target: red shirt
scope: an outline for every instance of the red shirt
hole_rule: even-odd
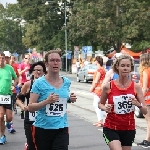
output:
[[[23,72],[21,76],[21,83],[24,83],[30,80],[29,70],[30,68],[30,64],[26,64],[22,63],[19,65],[19,68],[21,71],[25,69],[27,66],[28,70],[25,71],[27,72]]]
[[[16,63],[14,63],[10,65],[13,67],[13,68],[17,76],[18,77],[19,77],[18,68],[18,64]],[[16,89],[15,89],[11,92],[16,93]]]
[[[124,99],[125,105],[122,104],[124,103],[120,103],[116,105],[112,108],[111,113],[108,113],[106,118],[105,120],[104,127],[109,128],[115,130],[135,130],[135,123],[134,114],[134,110],[130,112],[128,114],[127,111],[131,109],[130,108],[131,102],[127,99],[122,97],[126,97],[127,95],[128,94],[136,96],[136,94],[134,90],[134,82],[130,82],[132,83],[125,89],[123,89],[119,88],[116,84],[116,81],[111,81],[111,88],[109,93],[108,94],[108,104],[113,104],[119,101],[115,98],[120,97],[122,98],[120,99]],[[119,106],[117,107],[118,111],[120,109],[123,114],[121,114],[115,113],[116,108],[114,107]],[[126,111],[126,113],[119,108],[120,106]],[[130,103],[130,105],[128,105],[129,101]],[[130,97],[129,95],[128,97]],[[134,107],[132,108],[134,109]]]

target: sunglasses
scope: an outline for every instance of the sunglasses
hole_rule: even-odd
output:
[[[31,59],[29,58],[23,58],[26,59]]]

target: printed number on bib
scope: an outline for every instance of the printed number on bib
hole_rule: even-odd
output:
[[[9,95],[0,95],[0,104],[11,104],[11,96]]]
[[[26,78],[26,80],[30,80],[30,76],[29,71],[27,72],[25,72]]]
[[[29,112],[29,120],[31,121],[35,121],[35,118],[37,114],[37,111],[33,112]]]
[[[129,99],[129,97],[132,97],[128,95],[121,95],[119,96],[113,96],[114,108],[114,112],[117,114],[124,114],[129,113],[133,111],[134,111],[134,105],[132,105],[132,103]]]
[[[64,116],[64,115],[66,112],[67,99],[65,98],[61,98],[60,97],[59,102],[56,102],[51,104],[47,104],[46,107],[46,112],[47,116]]]

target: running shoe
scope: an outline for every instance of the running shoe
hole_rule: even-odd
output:
[[[29,144],[25,143],[24,150],[28,150],[28,145]]]
[[[0,140],[0,144],[5,144],[6,142],[6,136],[4,135],[2,136],[1,136]]]

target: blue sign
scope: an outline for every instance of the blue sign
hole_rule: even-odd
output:
[[[71,53],[68,53],[67,55],[67,59],[71,59]]]
[[[92,53],[92,46],[82,46],[82,52],[85,53]]]
[[[14,53],[12,54],[16,57],[20,56],[16,53]]]
[[[72,51],[67,51],[67,53],[72,53]]]
[[[29,48],[27,51],[28,51],[29,53],[33,51]]]

